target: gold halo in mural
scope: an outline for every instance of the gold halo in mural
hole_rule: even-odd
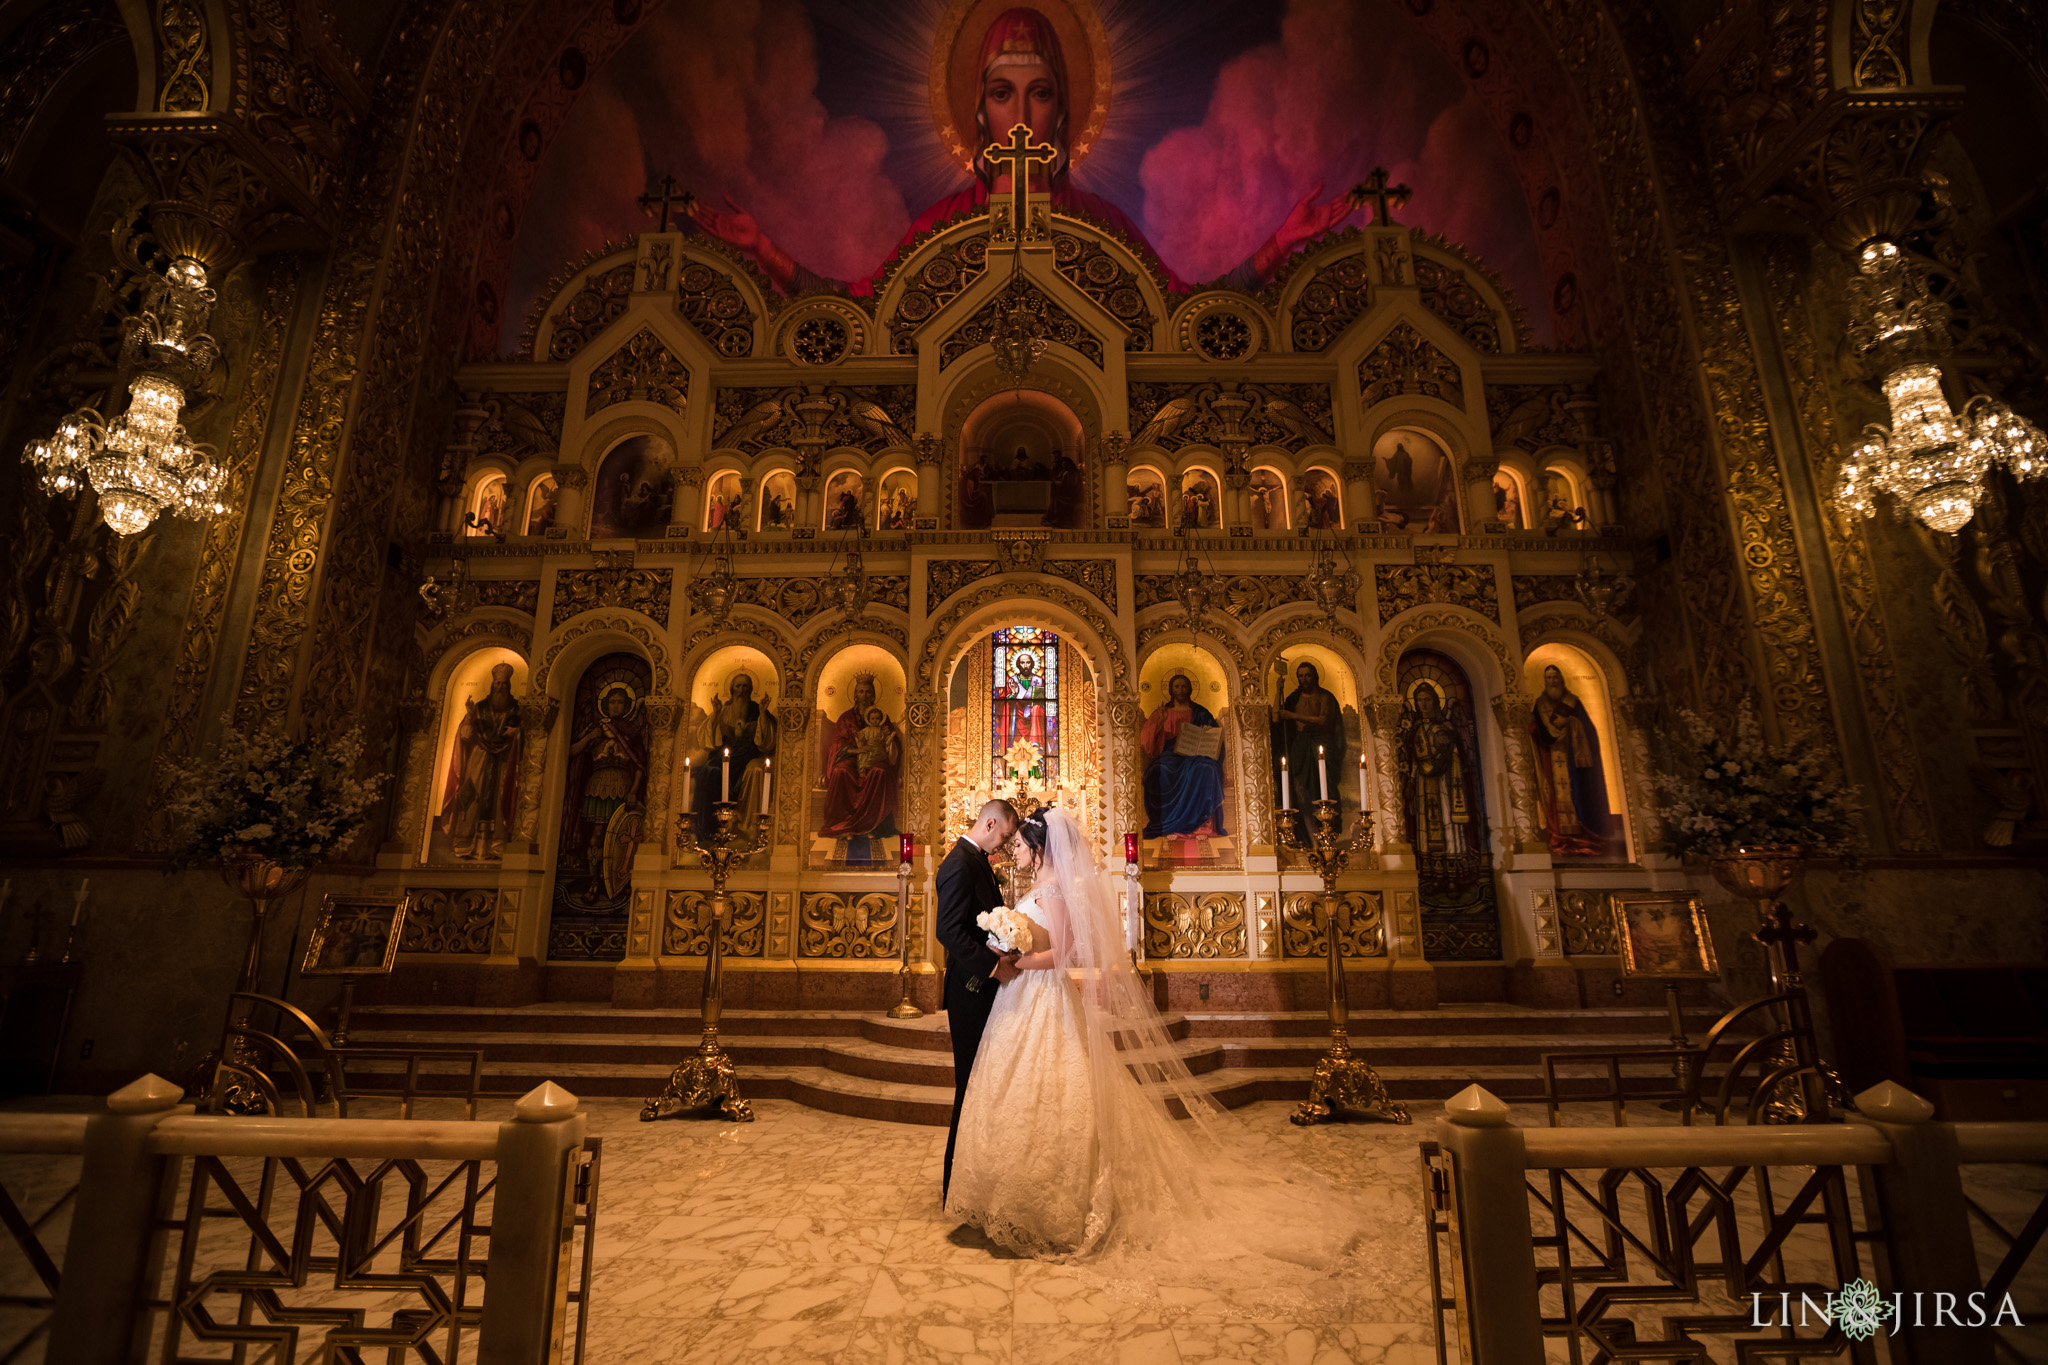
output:
[[[1106,28],[1091,0],[1040,0],[1029,6],[1018,6],[1014,0],[951,0],[936,27],[930,69],[930,90],[935,126],[948,155],[971,172],[974,156],[983,149],[969,144],[976,140],[976,109],[981,93],[980,48],[991,23],[1008,9],[1033,8],[1049,21],[1059,42],[1068,80],[1069,164],[1079,165],[1105,127],[1111,99],[1111,60]]]

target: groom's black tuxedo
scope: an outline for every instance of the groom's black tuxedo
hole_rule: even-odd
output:
[[[950,1029],[956,1088],[945,1159],[942,1199],[949,1182],[962,1100],[999,983],[991,976],[999,959],[975,921],[981,913],[1002,902],[1002,891],[985,852],[964,837],[952,849],[937,872],[936,935],[948,953],[943,999]]]

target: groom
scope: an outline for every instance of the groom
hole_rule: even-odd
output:
[[[945,1158],[942,1203],[949,1184],[961,1107],[978,1048],[999,985],[1017,977],[1016,954],[999,955],[987,944],[986,933],[975,924],[978,915],[1003,902],[1003,895],[987,856],[1005,844],[1019,828],[1016,812],[1006,800],[987,801],[973,825],[948,854],[937,874],[936,935],[948,952],[944,997],[952,1044],[956,1088]]]

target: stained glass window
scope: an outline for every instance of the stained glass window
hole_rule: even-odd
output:
[[[1060,654],[1058,636],[1041,628],[1009,628],[994,632],[991,682],[993,771],[999,786],[1022,777],[1035,789],[1046,790],[1059,786],[1059,696]]]

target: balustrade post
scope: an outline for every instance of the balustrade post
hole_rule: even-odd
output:
[[[1448,1157],[1451,1237],[1462,1358],[1474,1365],[1543,1365],[1545,1358],[1526,1181],[1527,1158],[1524,1135],[1510,1123],[1508,1105],[1475,1083],[1448,1101],[1437,1126],[1438,1141]]]
[[[574,1193],[571,1174],[572,1154],[583,1145],[587,1123],[576,1096],[548,1081],[514,1103],[515,1121],[499,1125],[487,1280],[477,1358],[479,1365],[551,1365],[562,1360],[573,1231]]]
[[[1907,1295],[1906,1304],[1939,1302],[1937,1295],[1953,1295],[1957,1324],[1970,1321],[1969,1296],[1983,1289],[1960,1176],[1958,1143],[1952,1124],[1932,1122],[1934,1109],[1930,1102],[1889,1080],[1858,1094],[1852,1121],[1866,1122],[1884,1134],[1893,1149],[1890,1163],[1858,1168],[1868,1199],[1874,1192],[1886,1237],[1878,1245],[1878,1279],[1882,1293]],[[1900,1327],[1896,1339],[1913,1365],[1961,1365],[1993,1359],[1997,1348],[1991,1328],[1941,1324],[1927,1317]]]
[[[55,1301],[46,1358],[75,1365],[124,1365],[147,1349],[148,1323],[142,1312],[144,1300],[154,1292],[161,1242],[152,1234],[166,1186],[162,1178],[170,1159],[150,1154],[147,1141],[158,1122],[176,1112],[191,1112],[178,1085],[150,1073],[108,1096],[106,1112],[93,1116],[87,1127],[75,1209],[64,1264]]]

